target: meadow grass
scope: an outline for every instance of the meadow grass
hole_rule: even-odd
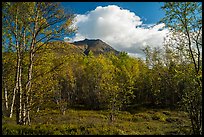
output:
[[[3,117],[2,126],[3,126],[2,130],[4,135],[171,135],[176,134],[181,135],[190,134],[190,122],[188,118],[186,113],[181,111],[176,111],[161,109],[149,109],[141,111],[136,111],[135,113],[131,113],[126,111],[121,111],[115,114],[115,119],[112,123],[109,117],[110,111],[100,110],[96,111],[92,110],[80,110],[70,109],[66,111],[65,115],[62,115],[59,110],[54,110],[46,109],[32,114],[32,126],[15,125],[15,116],[12,118]]]

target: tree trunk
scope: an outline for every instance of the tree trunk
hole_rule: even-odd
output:
[[[110,121],[111,123],[115,121],[115,116],[114,118],[115,112],[115,97],[114,97],[111,104],[111,110],[110,117]]]
[[[34,57],[33,53],[34,45],[34,39],[33,42],[31,46],[30,57],[30,61],[28,75],[28,80],[26,86],[26,117],[25,115],[26,119],[25,123],[29,125],[30,125],[30,111],[31,107],[30,109],[31,103],[31,87],[32,81],[31,83],[32,77],[33,61],[33,55]]]
[[[25,115],[26,119],[25,123],[28,125],[32,124],[31,123],[30,117],[31,103],[31,98],[32,100],[31,94],[32,80],[31,82],[32,78],[33,62],[34,52],[34,48],[36,40],[36,34],[38,19],[38,12],[39,12],[37,8],[36,10],[35,23],[34,25],[32,37],[32,41],[30,47],[30,61],[28,73],[28,80],[26,84],[26,117]]]
[[[7,117],[9,113],[8,112],[9,109],[8,104],[8,99],[7,88],[5,87],[4,95],[5,101],[5,114]]]
[[[30,117],[30,105],[29,96],[27,96],[26,101],[27,106],[26,104],[27,109],[26,107],[27,112],[26,115],[26,119],[25,123],[26,125],[30,125],[31,124]]]
[[[17,74],[16,79],[17,79],[16,84],[16,92],[17,90],[16,97],[16,120],[17,124],[21,124],[22,118],[21,120],[22,105],[22,95],[21,80],[21,65],[20,67],[21,61],[20,54],[18,53],[17,52],[18,56],[17,70]],[[15,89],[14,90],[15,92]]]
[[[18,86],[14,87],[13,96],[12,102],[11,103],[10,116],[8,117],[12,118],[13,113],[13,109],[15,101],[16,93],[16,87]]]
[[[14,92],[13,99],[11,107],[11,112],[10,117],[12,117],[13,110],[13,106],[16,99],[16,122],[17,124],[21,124],[21,120],[22,104],[22,95],[21,78],[21,72],[22,68],[21,63],[21,44],[19,43],[18,28],[18,6],[16,9],[15,26],[15,36],[14,34],[16,42],[17,58],[16,76],[15,78],[16,84],[14,88]]]

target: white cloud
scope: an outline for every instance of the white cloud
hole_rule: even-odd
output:
[[[133,12],[128,11],[130,10],[123,9],[115,5],[108,5],[110,6],[102,7],[100,6],[84,15],[77,15],[75,19],[76,19],[74,26],[78,27],[78,31],[72,41],[82,40],[86,38],[91,39],[100,39],[110,45],[117,50],[122,51],[126,51],[131,55],[135,54],[141,57],[145,55],[144,54],[141,49],[143,49],[146,44],[152,47],[157,47],[162,45],[163,39],[168,31],[168,29],[160,30],[165,24],[157,24],[159,25],[151,24],[143,24],[140,17]]]

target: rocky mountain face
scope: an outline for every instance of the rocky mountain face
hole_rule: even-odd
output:
[[[88,55],[91,50],[95,55],[109,53],[107,52],[112,52],[116,54],[117,54],[120,52],[116,50],[112,48],[112,47],[101,40],[99,39],[93,40],[85,39],[85,40],[73,42],[72,44],[76,46],[80,49],[87,55]]]

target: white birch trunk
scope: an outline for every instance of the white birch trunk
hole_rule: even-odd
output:
[[[9,117],[12,118],[13,113],[13,109],[15,101],[16,93],[16,86],[13,91],[13,96],[11,104],[10,115]]]
[[[4,95],[5,99],[5,106],[7,112],[9,108],[8,107],[8,99],[7,88],[5,86],[5,91]]]

